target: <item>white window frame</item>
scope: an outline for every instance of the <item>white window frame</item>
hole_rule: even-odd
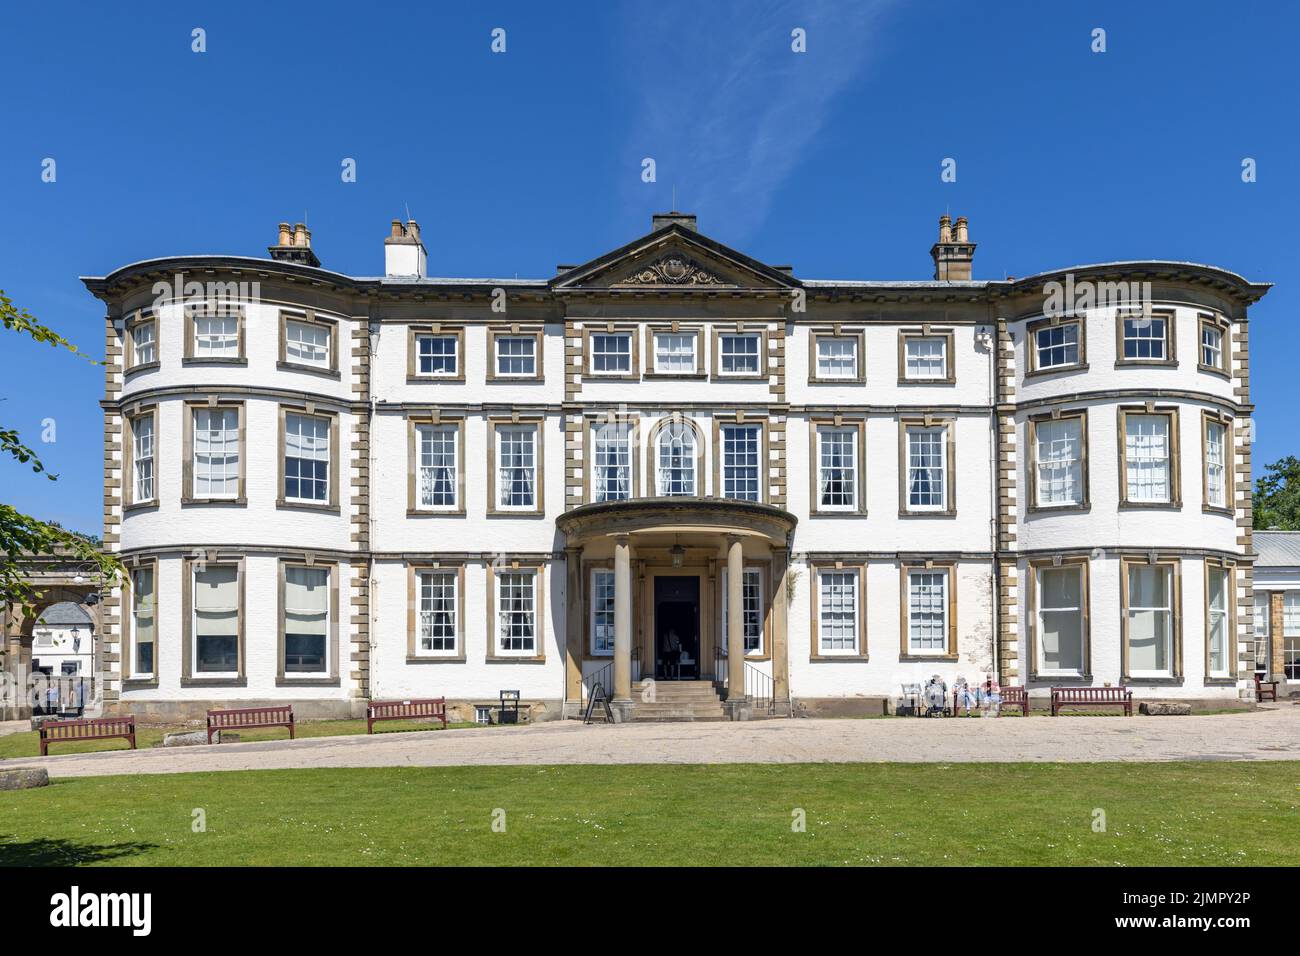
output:
[[[1300,680],[1300,590],[1289,590],[1283,593],[1282,633],[1279,638],[1282,642],[1284,672],[1287,680],[1292,681]]]
[[[1206,500],[1205,504],[1212,508],[1225,509],[1229,508],[1228,495],[1228,431],[1227,424],[1207,417],[1205,421],[1205,436],[1204,447],[1206,483],[1205,488]],[[1213,437],[1216,429],[1218,433],[1217,442]],[[1214,452],[1217,447],[1217,462]]]
[[[944,657],[949,655],[951,602],[952,572],[950,568],[909,568],[906,573],[907,593],[906,623],[907,637],[907,652],[909,656],[926,657]],[[917,602],[919,595],[912,580],[918,577],[929,577],[938,579],[941,583],[938,595],[938,603],[941,610],[938,632],[940,636],[940,644],[937,648],[920,646],[918,629],[921,614],[933,614],[932,608],[919,606]],[[934,586],[932,581],[928,586]]]
[[[1126,414],[1123,453],[1125,457],[1125,474],[1124,503],[1169,504],[1174,501],[1174,469],[1173,465],[1174,417],[1167,413],[1150,413],[1131,411]],[[1145,496],[1134,493],[1143,491],[1142,472],[1155,470],[1163,460],[1163,482],[1166,493],[1162,496],[1150,493],[1150,489],[1156,487],[1155,481],[1148,481]],[[1144,435],[1141,429],[1143,422],[1163,421],[1164,431],[1163,439],[1164,453],[1163,458],[1150,453],[1158,436],[1155,431]],[[1134,431],[1134,425],[1138,425],[1138,431]]]
[[[433,512],[448,511],[459,511],[461,506],[460,457],[460,428],[459,424],[431,423],[417,423],[415,427],[416,481],[415,506],[417,510]],[[444,442],[449,441],[451,450],[451,503],[437,503],[433,502],[439,469],[445,472],[448,467],[445,463],[437,464],[433,462],[433,441],[435,437]],[[429,493],[429,502],[425,502],[426,487]],[[426,465],[426,450],[430,452]]]
[[[934,512],[944,512],[949,509],[948,468],[948,424],[928,425],[910,424],[905,426],[906,483],[904,491],[907,511],[919,513]],[[922,470],[938,472],[939,502],[919,504],[913,500],[913,474]],[[939,458],[937,464],[914,465],[913,446],[913,439],[921,436],[938,438]]]
[[[860,428],[856,425],[828,425],[818,424],[816,428],[816,490],[816,512],[855,512],[859,510],[860,463],[858,459]],[[848,451],[848,465],[828,466],[826,459],[826,435],[834,435],[838,443],[845,439]],[[841,488],[847,488],[851,500],[843,503],[826,503],[825,498],[829,488],[829,478],[827,474],[832,471],[848,473],[839,483]]]
[[[280,610],[281,618],[280,625],[283,636],[282,658],[280,663],[285,679],[292,680],[325,677],[332,673],[332,614],[331,603],[332,569],[327,566],[310,566],[286,563],[283,567],[284,579],[284,599]],[[317,670],[290,670],[288,666],[289,638],[289,617],[292,612],[305,613],[309,612],[316,613],[312,608],[290,608],[289,603],[290,586],[289,577],[291,571],[304,572],[311,575],[323,575],[322,587],[325,593],[323,642],[324,652],[322,656],[323,666]]]
[[[1233,676],[1232,663],[1229,659],[1232,643],[1231,639],[1232,613],[1233,568],[1220,564],[1207,563],[1205,579],[1206,673],[1211,679],[1227,679]],[[1219,651],[1223,665],[1218,668],[1213,667],[1214,649],[1214,631],[1216,619],[1220,626],[1219,630],[1222,646]],[[1211,582],[1218,577],[1221,583],[1220,595],[1221,605],[1217,606],[1213,603]]]
[[[131,615],[130,680],[150,680],[156,677],[158,646],[158,621],[157,617],[158,577],[156,563],[131,569]],[[141,605],[140,597],[141,589],[138,583],[138,575],[149,574],[151,583],[149,607],[149,615],[152,620],[152,665],[147,671],[139,668],[139,644]]]
[[[732,500],[759,502],[764,500],[763,490],[765,475],[763,426],[756,423],[720,423],[717,453],[720,457],[720,487],[718,491],[721,497]],[[733,460],[740,452],[746,455],[745,464],[737,463]],[[752,470],[752,495],[748,487],[751,479],[742,473]],[[736,438],[737,433],[743,433],[748,437]],[[752,465],[748,458],[752,449]]]
[[[1082,361],[1082,324],[1080,320],[1071,320],[1041,326],[1033,329],[1034,371],[1047,371],[1070,368],[1080,365]],[[1044,355],[1050,356],[1059,351],[1063,358],[1061,362],[1045,362]],[[1072,348],[1074,360],[1067,360]],[[1074,335],[1071,342],[1067,330]],[[1047,335],[1047,342],[1043,343],[1043,335]],[[1060,341],[1055,341],[1058,332]]]
[[[418,570],[416,574],[416,619],[415,652],[418,657],[456,657],[461,653],[460,642],[460,572],[454,568],[428,568]],[[440,625],[436,619],[439,614],[450,615],[450,633],[436,634],[435,629]],[[436,607],[436,599],[446,600],[450,596],[450,611],[445,607]],[[450,642],[450,647],[437,648],[432,646],[435,641]],[[427,639],[429,646],[424,646]]]
[[[538,339],[536,335],[529,333],[516,334],[499,334],[494,337],[494,353],[493,357],[495,377],[528,379],[538,377]],[[520,360],[528,360],[529,366],[526,370],[504,371],[502,365],[503,360],[509,361]],[[503,354],[504,343],[527,342],[527,349],[517,354]]]
[[[1088,585],[1085,565],[1081,563],[1063,563],[1059,565],[1044,564],[1034,568],[1035,584],[1036,673],[1041,676],[1081,677],[1086,672],[1088,665],[1087,659],[1088,639],[1087,589]],[[1045,661],[1045,639],[1048,615],[1072,615],[1077,616],[1079,641],[1078,650],[1079,668],[1047,667]],[[1044,584],[1044,575],[1073,572],[1077,579],[1079,600],[1077,607],[1066,606],[1048,607],[1046,603],[1047,590]]]
[[[539,510],[539,485],[540,423],[499,423],[494,426],[496,481],[496,511],[533,512]],[[506,435],[532,435],[527,451],[531,464],[506,466],[503,451]],[[514,503],[509,500],[513,493],[513,474],[517,471],[527,473],[529,477],[530,500],[526,503]],[[508,477],[507,470],[511,473]]]
[[[592,657],[613,657],[615,650],[615,598],[614,594],[615,582],[614,570],[607,568],[592,568],[590,575],[589,652]]]
[[[240,676],[238,665],[242,608],[238,605],[242,599],[241,570],[238,564],[229,562],[206,562],[202,568],[199,562],[189,564],[189,573],[191,577],[191,678],[206,680],[219,680],[236,679]],[[233,609],[237,621],[234,636],[236,669],[228,671],[201,670],[199,648],[199,596],[198,575],[216,569],[228,569],[234,573],[234,591],[237,603]],[[230,611],[230,608],[213,608],[217,610]]]
[[[157,412],[154,410],[134,417],[131,421],[132,456],[131,461],[133,471],[131,505],[157,501],[157,482],[156,453],[156,424]],[[146,482],[148,493],[144,492]],[[147,423],[147,432],[144,427]]]
[[[629,331],[618,331],[612,332],[591,330],[588,334],[590,352],[589,359],[589,373],[594,377],[608,376],[615,377],[624,377],[633,373],[633,334]],[[601,358],[607,361],[611,358],[616,359],[621,367],[611,368],[598,368]],[[622,343],[621,347],[612,350],[607,347],[609,343],[618,341]]]
[[[693,497],[702,496],[699,448],[699,437],[691,424],[683,420],[679,422],[667,421],[659,428],[655,436],[654,462],[656,496],[672,496]],[[681,450],[679,467],[673,470],[682,472],[682,479],[678,484],[685,486],[688,475],[691,487],[690,491],[669,491],[664,486],[672,481],[665,482],[666,467],[664,463],[665,445],[669,446],[669,461],[675,460],[670,446],[676,442],[680,442]]]
[[[696,375],[699,371],[699,359],[698,354],[700,335],[698,331],[656,331],[652,333],[653,361],[654,373],[658,375]],[[685,340],[689,343],[689,354],[673,350],[664,351],[660,345],[660,339]],[[683,368],[675,367],[683,354],[688,354],[689,360]],[[671,365],[662,361],[666,356],[674,360]]]
[[[1170,331],[1171,316],[1164,314],[1143,315],[1139,314],[1119,315],[1120,325],[1120,362],[1153,363],[1166,363],[1170,361],[1171,340]],[[1133,344],[1135,352],[1140,352],[1144,343],[1156,343],[1160,344],[1160,354],[1143,355],[1137,354],[1129,355],[1129,344]],[[1156,322],[1162,331],[1159,336],[1143,334],[1156,328]],[[1154,344],[1150,348],[1154,353]]]
[[[763,359],[762,332],[718,331],[717,336],[717,368],[719,377],[752,377],[761,376],[764,371],[762,365]],[[729,350],[727,345],[741,340],[752,341],[754,345],[754,351],[737,351],[733,348]],[[742,360],[747,364],[752,355],[753,369],[726,368],[727,363]]]
[[[1223,327],[1209,322],[1202,322],[1200,328],[1200,364],[1206,367],[1221,370],[1225,367],[1223,352],[1225,337]]]
[[[1062,416],[1057,419],[1045,418],[1034,423],[1035,506],[1042,509],[1078,507],[1085,503],[1084,438],[1085,419],[1080,416]],[[1073,437],[1055,434],[1071,428],[1075,431]],[[1053,497],[1054,489],[1062,489],[1060,497]],[[1071,495],[1066,494],[1071,486],[1075,492]]]
[[[529,568],[498,569],[494,575],[495,601],[494,643],[496,656],[540,657],[540,627],[538,583],[539,577],[537,570]],[[509,626],[506,617],[507,613],[504,593],[506,588],[515,586],[515,578],[519,582],[530,581],[530,607],[523,612],[531,616],[526,621],[531,627],[531,635],[520,634],[516,637],[508,637],[504,630]],[[532,645],[513,648],[505,647],[506,640],[530,641]]]
[[[234,406],[191,406],[193,443],[192,454],[192,481],[191,496],[196,499],[235,500],[239,497],[241,445],[239,435],[240,409]],[[220,457],[222,463],[220,480],[222,484],[232,486],[232,490],[215,493],[211,486],[215,473],[210,464],[205,475],[201,467],[200,432],[215,433],[213,428],[200,429],[199,421],[200,415],[207,415],[210,423],[213,416],[220,415],[222,423],[219,454],[213,453],[213,445],[209,443],[207,453],[209,460]],[[209,486],[206,492],[200,491],[200,483],[203,479],[207,481]],[[233,419],[233,428],[226,428],[224,424],[228,415]]]
[[[330,370],[331,366],[332,343],[331,338],[333,331],[330,325],[319,322],[311,322],[301,319],[285,317],[285,362],[292,365],[310,368]],[[299,344],[301,352],[304,345],[313,353],[320,351],[319,358],[294,357],[293,346],[295,342]],[[313,342],[309,343],[302,337],[301,332],[324,335],[323,345]],[[295,327],[299,332],[299,337],[295,339],[294,335]]]
[[[451,333],[416,332],[414,336],[415,344],[415,353],[414,372],[417,377],[437,379],[442,378],[453,379],[459,377],[461,360],[460,349],[461,336]],[[431,350],[426,354],[423,346],[426,341],[432,343],[435,339],[443,343],[451,342],[451,350],[436,353]],[[434,362],[451,358],[452,369],[436,369],[432,367]],[[428,359],[431,367],[429,371],[423,371],[424,359]]]
[[[240,358],[240,331],[241,317],[236,313],[211,313],[203,309],[197,309],[191,317],[193,339],[192,346],[192,358],[200,360],[228,360]],[[231,331],[213,332],[212,323],[230,323]]]
[[[746,657],[763,657],[765,652],[765,630],[766,616],[764,612],[764,578],[763,569],[756,567],[744,567],[742,575],[743,640]],[[729,598],[729,569],[724,567],[722,571],[722,639],[724,646],[728,639]]]
[[[331,463],[333,451],[331,444],[331,420],[327,417],[286,410],[284,417],[284,455],[283,466],[284,476],[283,499],[287,502],[318,505],[328,505],[331,500]],[[321,496],[289,495],[288,484],[291,479],[289,464],[291,460],[298,461],[300,473],[303,461],[317,465],[323,464],[323,479],[313,475],[305,479],[301,473],[297,476],[299,493],[305,481],[315,488],[319,483],[325,493]],[[305,437],[301,426],[311,421],[313,430],[323,427],[323,457],[321,448],[304,449],[300,447],[298,455],[290,455],[291,422],[296,419],[299,423],[298,438],[308,437],[314,443],[322,436],[314,434]]]
[[[862,338],[857,335],[818,334],[815,339],[816,347],[816,360],[815,376],[817,381],[857,381],[860,376],[859,366],[862,358],[859,354],[859,344]],[[828,348],[825,352],[823,346],[839,346],[848,345],[847,353],[852,357],[846,371],[842,362],[843,353],[835,353]]]
[[[907,381],[922,382],[930,381],[937,382],[945,382],[950,378],[949,367],[951,357],[948,353],[948,336],[944,335],[909,334],[904,337],[904,377]],[[937,374],[918,374],[923,360],[928,367],[933,361],[933,355],[923,355],[918,351],[914,353],[913,346],[931,346],[938,343],[940,357]]]
[[[865,652],[860,644],[862,637],[863,591],[860,569],[847,567],[839,568],[824,567],[817,569],[816,595],[817,611],[816,655],[822,657],[844,656],[849,657],[857,656]],[[829,617],[845,614],[847,608],[851,608],[852,618],[846,622],[842,619],[831,623],[840,633],[829,638],[842,646],[828,646],[826,630]],[[831,576],[838,580],[830,582],[832,589],[849,587],[851,598],[847,605],[842,601],[843,591],[838,592],[839,600],[828,601],[824,585]],[[847,629],[852,641],[845,647],[843,632]],[[837,592],[833,590],[829,596],[834,600],[837,596]]]
[[[1255,590],[1252,609],[1252,642],[1251,665],[1255,673],[1267,674],[1272,667],[1270,642],[1271,634],[1271,591]],[[1261,647],[1263,654],[1261,667]]]
[[[596,421],[591,424],[591,446],[590,477],[591,501],[598,502],[628,500],[634,496],[634,458],[636,451],[633,443],[634,425],[628,422],[612,422]],[[613,483],[622,485],[621,494],[608,495],[611,474]],[[611,455],[616,455],[618,460],[611,462]],[[610,432],[616,436],[611,439]]]
[[[1127,599],[1127,622],[1125,632],[1129,665],[1129,677],[1136,679],[1170,678],[1174,675],[1176,666],[1174,645],[1176,632],[1175,583],[1175,569],[1169,564],[1145,564],[1133,562],[1125,564],[1125,577],[1122,583]],[[1135,617],[1139,613],[1164,614],[1163,644],[1167,667],[1163,669],[1137,669],[1132,666],[1133,656],[1133,625]],[[1151,571],[1163,575],[1164,604],[1145,606],[1132,604],[1131,575],[1143,571]]]
[[[150,318],[140,320],[130,327],[132,368],[158,363],[159,359],[157,347],[157,340],[158,320],[156,315]],[[141,341],[141,334],[146,328],[149,332],[149,338],[145,341]],[[148,358],[142,356],[142,347],[148,351]]]

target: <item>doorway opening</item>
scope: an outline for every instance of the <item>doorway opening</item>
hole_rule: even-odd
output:
[[[669,576],[659,575],[654,578],[655,677],[660,680],[695,680],[700,678],[700,580],[698,576]]]

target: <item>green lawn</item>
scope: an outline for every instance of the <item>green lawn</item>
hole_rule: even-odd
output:
[[[303,721],[296,724],[297,738],[365,734],[367,725],[365,719]],[[39,735],[34,730],[0,737],[0,759],[39,756]],[[56,743],[50,747],[50,755],[129,749],[129,743],[124,738],[80,742]],[[137,747],[142,749],[160,745],[165,734],[180,731],[204,731],[202,726],[137,726]],[[376,724],[375,735],[389,732],[413,730],[424,731],[442,729],[441,724],[428,721],[408,721],[392,720]],[[267,740],[288,739],[288,731],[285,727],[238,731],[240,742]],[[483,726],[470,722],[450,722],[448,728],[464,728]]]
[[[34,790],[0,793],[0,865],[40,864],[275,865],[386,864],[691,864],[1300,865],[1300,763],[1197,762],[1134,764],[893,764],[560,766],[281,770],[75,779]],[[206,832],[191,832],[192,812],[200,807],[206,814]],[[793,812],[806,813],[806,832],[792,832]],[[1105,832],[1093,832],[1096,809],[1105,812]],[[504,811],[505,832],[493,832],[496,810]]]

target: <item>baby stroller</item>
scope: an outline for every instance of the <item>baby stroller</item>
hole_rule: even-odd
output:
[[[925,716],[930,717],[941,717],[947,715],[948,711],[946,705],[947,687],[939,675],[933,675],[930,681],[926,686],[924,690]]]

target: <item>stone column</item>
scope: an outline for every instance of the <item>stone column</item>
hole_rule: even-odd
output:
[[[630,702],[631,698],[632,585],[630,563],[630,544],[628,535],[619,535],[615,538],[614,559],[614,627],[615,636],[614,659],[614,701]]]
[[[787,714],[790,700],[787,620],[788,616],[787,574],[788,562],[787,552],[782,548],[773,552],[772,569],[772,602],[771,613],[773,617],[771,654],[773,671],[774,695],[778,714]]]
[[[1270,669],[1269,679],[1282,682],[1278,689],[1280,693],[1286,693],[1285,660],[1285,644],[1283,632],[1283,604],[1284,592],[1280,590],[1270,591],[1270,625],[1269,629],[1270,651]]]
[[[727,538],[727,592],[725,597],[727,604],[728,701],[739,701],[745,698],[744,673],[743,608],[743,558],[741,538],[730,534]]]
[[[581,713],[582,704],[583,630],[584,616],[581,597],[581,548],[568,546],[565,550],[566,570],[566,666],[564,716],[576,716]]]

